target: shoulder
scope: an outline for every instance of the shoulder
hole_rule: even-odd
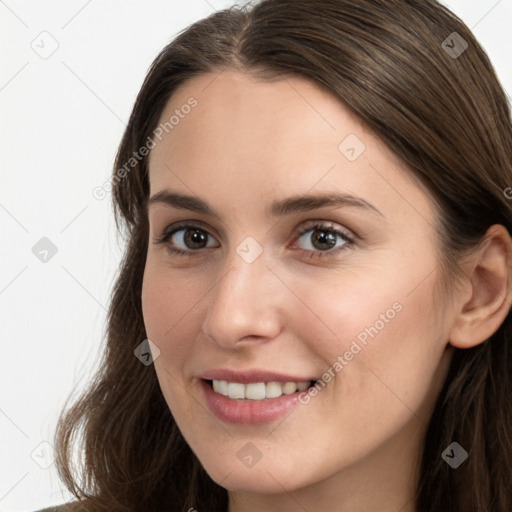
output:
[[[34,512],[86,512],[87,508],[83,506],[81,508],[77,502],[71,502],[73,503],[61,504],[63,505],[54,506],[42,509]]]

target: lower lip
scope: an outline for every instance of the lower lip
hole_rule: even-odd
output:
[[[201,380],[201,386],[208,406],[215,416],[222,421],[229,423],[240,424],[256,424],[272,422],[284,416],[299,404],[299,391],[288,395],[283,394],[279,397],[260,400],[240,399],[232,399],[214,391],[207,381]]]

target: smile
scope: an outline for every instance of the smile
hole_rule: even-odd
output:
[[[315,381],[287,382],[283,383],[279,382],[258,382],[245,384],[237,382],[229,382],[225,380],[211,380],[209,383],[215,392],[231,399],[242,400],[261,400],[277,398],[283,395],[290,395],[299,391],[304,391],[312,385]]]
[[[314,380],[298,380],[294,381],[285,379],[281,382],[273,380],[264,380],[254,379],[233,375],[233,380],[217,379],[211,379],[200,378],[199,382],[206,405],[217,418],[226,423],[242,425],[252,425],[272,422],[287,416],[292,410],[300,404],[299,399],[300,394],[305,392],[318,381]],[[246,382],[237,382],[237,380],[245,380]]]

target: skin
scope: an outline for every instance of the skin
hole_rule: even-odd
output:
[[[436,215],[432,200],[401,161],[330,93],[301,77],[266,81],[230,69],[219,74],[205,74],[189,80],[172,96],[160,120],[165,121],[193,95],[198,105],[164,136],[150,154],[150,196],[166,189],[200,198],[218,213],[220,218],[156,203],[149,206],[150,237],[142,293],[143,316],[148,336],[161,350],[154,367],[164,396],[184,436],[212,479],[229,490],[230,512],[257,511],[415,511],[412,499],[418,477],[417,467],[426,428],[456,345],[464,349],[482,342],[501,325],[510,304],[509,273],[510,238],[502,226],[492,226],[487,242],[464,261],[465,276],[450,303],[439,291],[439,242],[434,230]],[[199,389],[197,375],[210,368],[261,369],[320,378],[366,327],[373,325],[396,302],[402,308],[309,403],[297,407],[285,419],[262,425],[234,425],[221,422],[210,412]],[[329,206],[277,218],[268,216],[265,210],[272,201],[298,195],[338,191],[349,193],[369,201],[378,211],[351,206]],[[206,232],[206,248],[193,250],[184,245],[182,230],[164,245],[154,241],[178,221],[188,221]],[[298,229],[317,220],[353,235],[353,244],[336,235],[336,248],[327,251],[314,242],[314,228],[299,236]],[[355,161],[349,161],[337,147],[350,134],[355,134],[367,147]],[[235,250],[250,235],[264,251],[249,264]],[[261,452],[261,459],[248,469],[236,454],[249,441]],[[185,257],[170,253],[170,246],[190,251]]]

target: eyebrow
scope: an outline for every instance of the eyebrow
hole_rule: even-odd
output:
[[[266,210],[267,215],[274,217],[280,217],[296,213],[306,212],[325,207],[340,207],[344,206],[355,207],[384,216],[376,207],[362,198],[348,194],[342,193],[325,193],[321,194],[314,194],[294,196],[280,200],[274,201]],[[153,195],[148,201],[148,205],[160,204],[177,209],[187,210],[220,218],[219,214],[206,203],[198,197],[172,192],[168,190],[163,190]]]

